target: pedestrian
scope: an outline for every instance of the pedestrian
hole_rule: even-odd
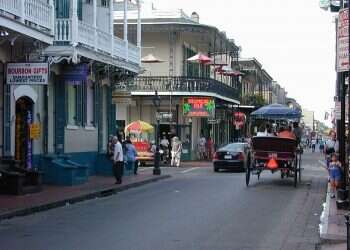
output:
[[[301,141],[302,135],[303,133],[302,128],[299,127],[299,123],[298,122],[294,122],[293,125],[293,132],[295,136],[297,141],[297,142],[298,147]]]
[[[207,152],[208,160],[212,160],[213,150],[213,142],[210,136],[209,135],[207,142]]]
[[[311,143],[312,152],[315,152],[316,146],[317,141],[316,140],[315,138],[312,138]]]
[[[180,167],[180,163],[182,150],[182,144],[178,137],[176,135],[172,140],[171,161],[171,165],[172,167],[177,166],[175,167]]]
[[[169,150],[169,144],[170,144],[168,139],[167,139],[165,135],[163,135],[163,137],[161,141],[160,142],[160,147],[163,152],[163,154],[161,154],[162,161],[166,164],[168,160]]]
[[[337,156],[334,152],[331,157],[331,161],[329,164],[328,171],[329,169],[329,175],[331,186],[331,198],[335,198],[335,196],[336,190],[339,185],[339,183],[341,179],[341,163],[338,161]]]
[[[323,139],[320,139],[319,144],[319,150],[322,155],[324,151],[324,143]]]
[[[123,151],[122,146],[118,137],[114,136],[113,139],[114,148],[113,161],[113,172],[116,180],[116,184],[121,184],[122,182],[122,178],[124,166],[123,155]]]
[[[111,160],[113,160],[114,149],[113,136],[114,135],[109,135],[109,137],[107,147],[107,158]]]
[[[324,150],[326,157],[327,165],[327,167],[329,163],[331,159],[330,159],[332,154],[337,153],[339,148],[339,144],[336,137],[336,134],[333,130],[330,134],[331,138],[325,142]]]
[[[137,153],[135,146],[132,143],[129,136],[127,136],[125,141],[126,155],[126,160],[125,158],[126,163],[126,167],[129,171],[133,169],[134,175],[137,175],[137,171],[138,167],[135,163],[136,163]]]
[[[200,138],[199,138],[197,147],[198,149],[199,158],[200,160],[204,160],[205,159],[205,155],[206,147],[205,149],[206,144],[206,140],[203,134],[201,134]]]

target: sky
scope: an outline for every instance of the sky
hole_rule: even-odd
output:
[[[152,0],[157,9],[183,9],[189,16],[194,10],[199,14],[201,23],[215,26],[221,30],[226,32],[228,37],[235,39],[236,44],[242,47],[241,57],[254,57],[262,64],[264,69],[282,86],[286,88],[289,97],[295,98],[304,108],[315,111],[316,119],[323,121],[325,112],[330,112],[334,105],[333,98],[335,94],[335,82],[336,78],[335,67],[335,33],[334,14],[319,8],[319,0],[217,0],[213,1],[205,0]]]

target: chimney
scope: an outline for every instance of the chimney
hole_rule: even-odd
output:
[[[191,15],[191,20],[197,23],[199,23],[199,15],[195,12],[194,11]]]

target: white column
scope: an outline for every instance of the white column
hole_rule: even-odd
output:
[[[72,44],[76,44],[77,43],[78,33],[78,1],[76,0],[72,0],[72,37]]]
[[[141,7],[140,0],[137,0],[138,15],[137,26],[137,46],[139,49],[139,58],[140,62],[138,63],[141,63],[141,54],[142,50],[141,45],[141,36],[142,32],[141,21]]]
[[[25,21],[25,0],[21,0],[20,3],[20,16],[21,14],[20,19],[20,20],[23,24]]]
[[[128,22],[127,20],[128,16],[127,18],[128,8],[128,0],[124,0],[124,27],[123,31],[124,35],[124,39],[126,52],[126,59],[128,62]]]
[[[115,55],[114,54],[114,9],[113,2],[115,1],[111,0],[110,1],[110,28],[111,40],[112,38],[111,43],[111,56]]]
[[[50,4],[51,11],[50,15],[51,15],[50,19],[51,18],[50,22],[51,20],[51,35],[55,35],[55,9],[54,0],[50,0],[49,4]]]
[[[97,32],[97,0],[93,0],[93,19],[94,35],[94,49],[97,50],[97,35],[98,37]]]

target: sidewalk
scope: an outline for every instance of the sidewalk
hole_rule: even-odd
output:
[[[341,210],[337,209],[336,203],[336,199],[330,199],[330,184],[328,184],[327,194],[326,197],[326,201],[324,205],[324,210],[321,216],[320,233],[322,243],[321,250],[335,249],[333,250],[342,249],[346,249],[346,230],[345,219],[344,215],[350,211]]]
[[[135,176],[127,176],[123,177],[123,183],[120,185],[116,185],[114,177],[91,176],[88,182],[82,185],[69,187],[65,186],[44,186],[42,192],[20,196],[6,195],[0,195],[0,220],[7,219],[17,216],[22,216],[66,205],[90,199],[111,195],[124,190],[171,177],[168,175],[154,176],[151,172],[141,172]]]

